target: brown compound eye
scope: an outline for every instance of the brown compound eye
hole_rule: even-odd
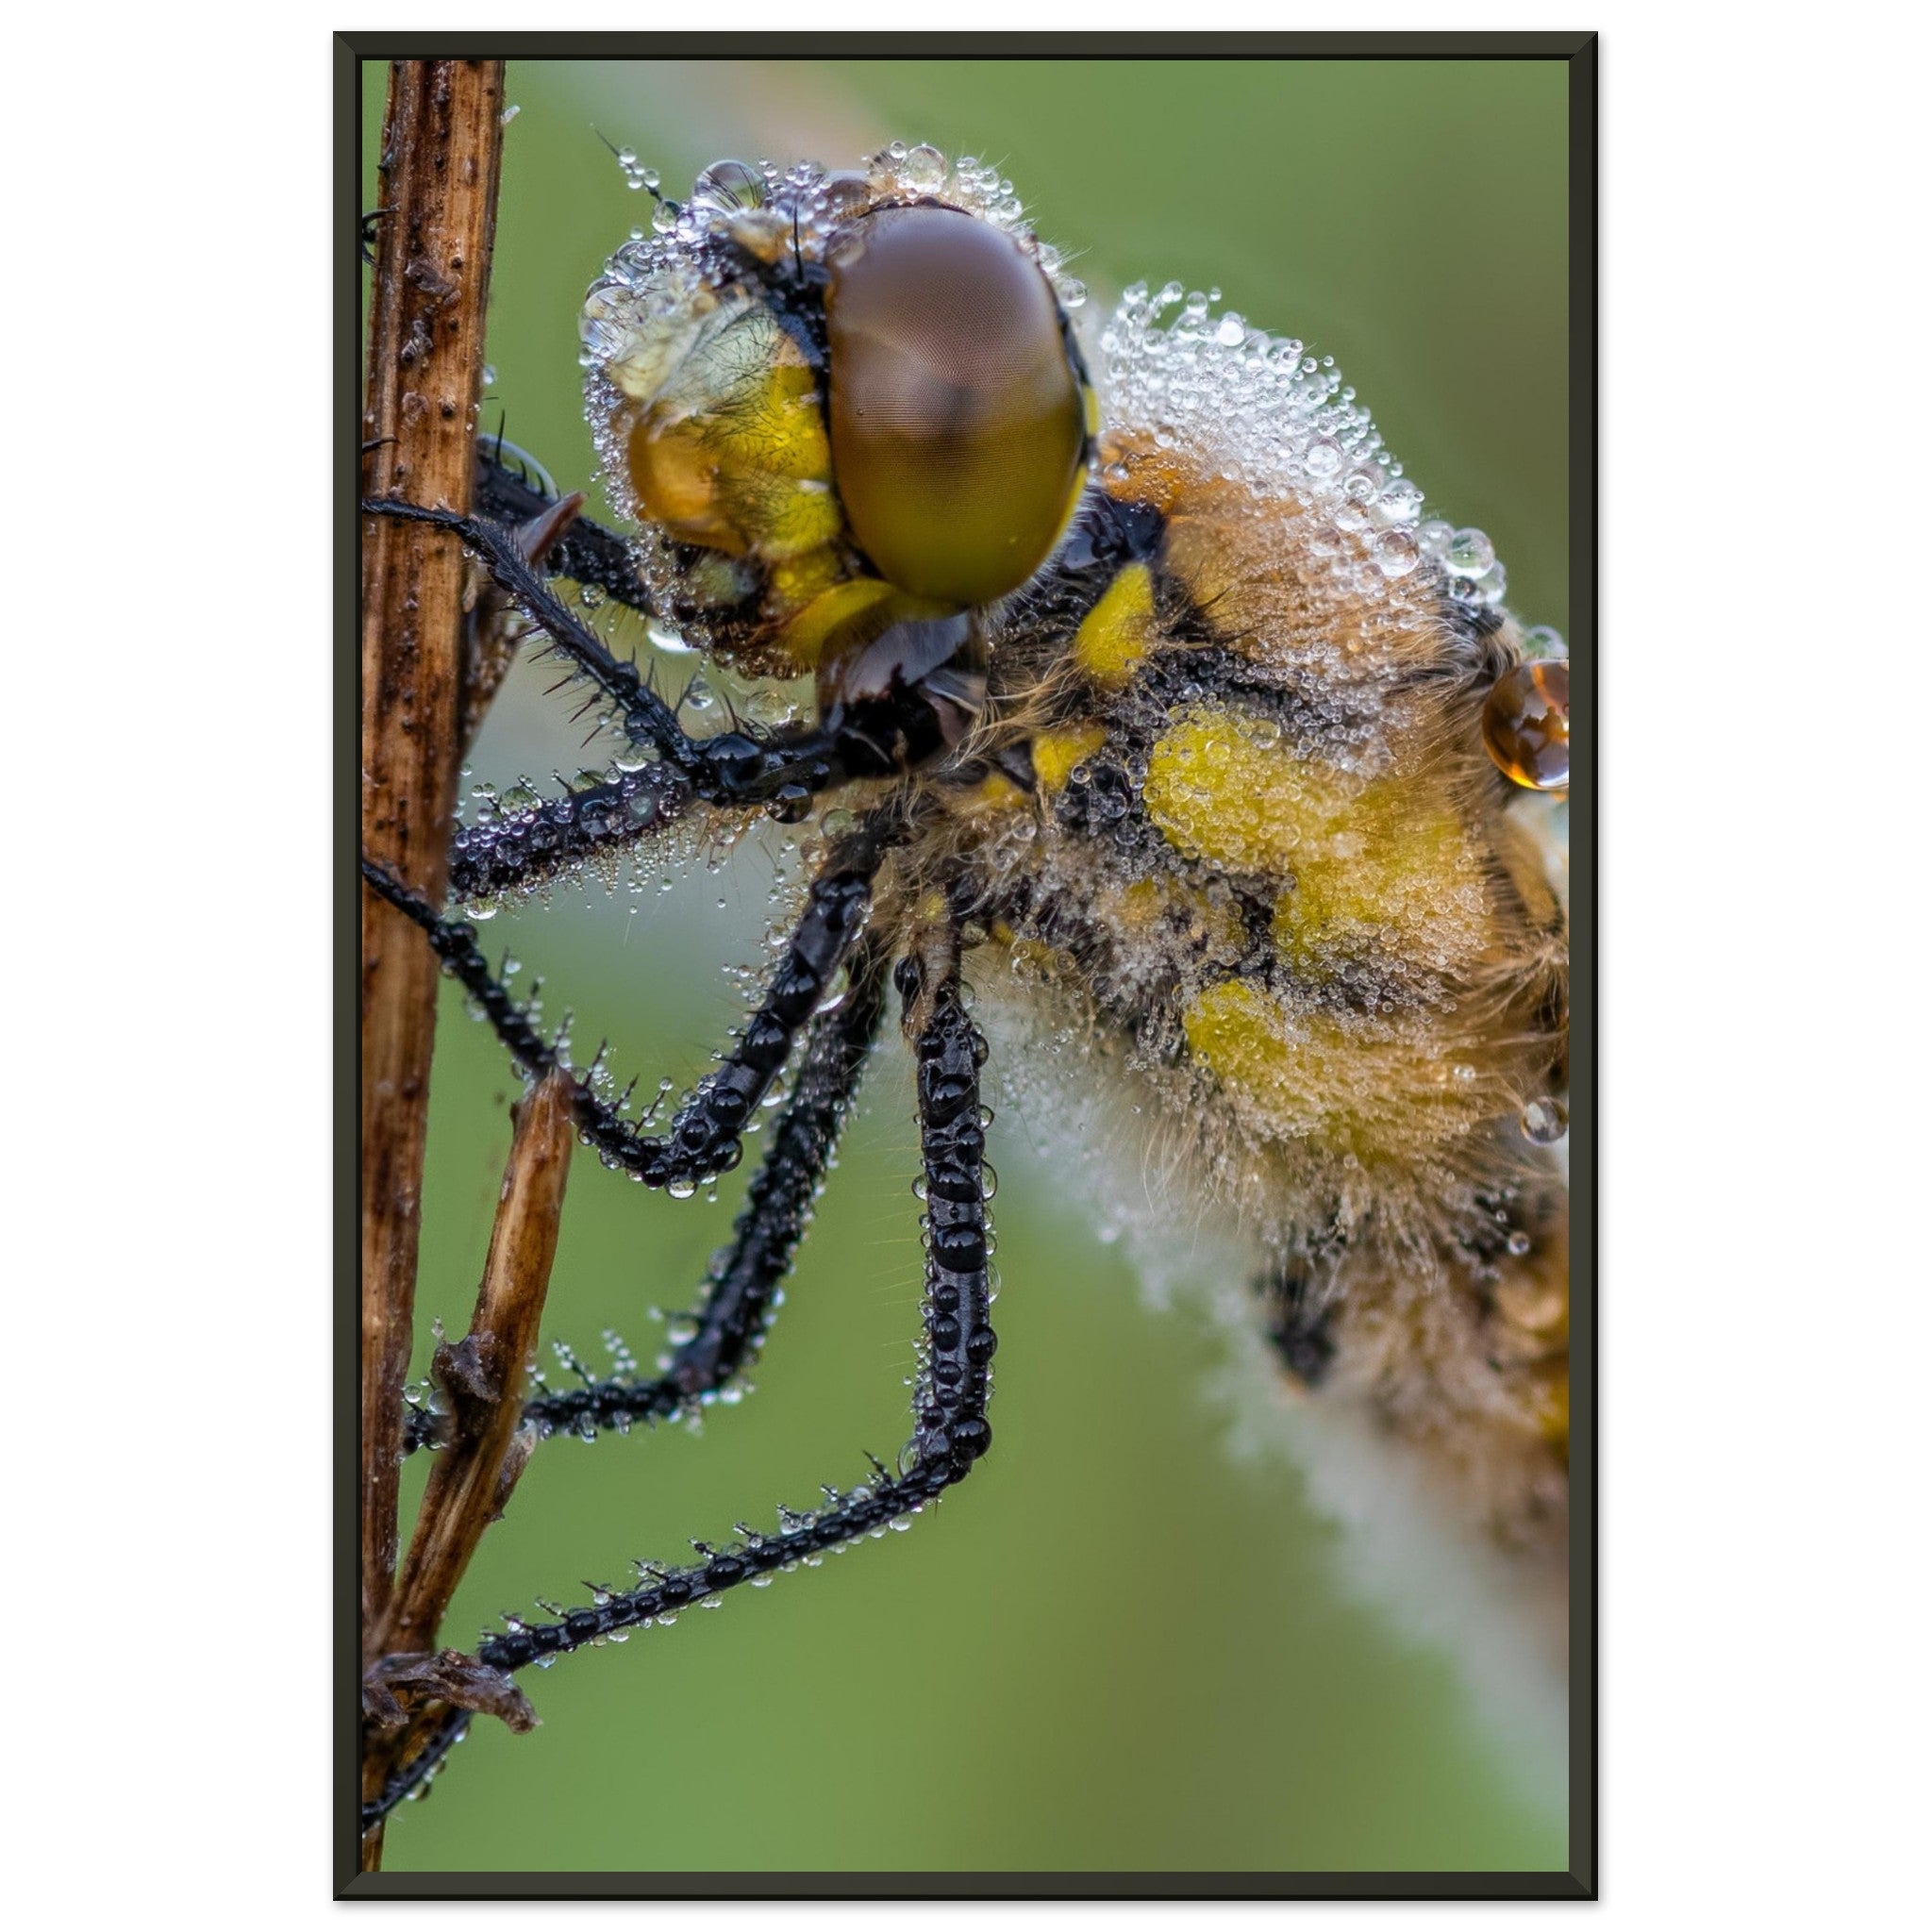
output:
[[[1569,714],[1568,662],[1559,658],[1523,662],[1496,681],[1487,699],[1481,720],[1485,746],[1500,770],[1516,783],[1529,789],[1550,791],[1567,788],[1569,777]]]
[[[831,252],[826,310],[830,367],[829,431],[835,481],[853,535],[889,583],[911,594],[958,606],[985,604],[1019,587],[1045,561],[1066,524],[1084,476],[1085,434],[1081,390],[1063,340],[1058,307],[1043,273],[1004,234],[966,213],[936,206],[885,209],[859,221]]]

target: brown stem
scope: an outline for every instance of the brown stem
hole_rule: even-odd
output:
[[[520,1419],[525,1365],[536,1345],[558,1234],[575,1127],[572,1113],[573,1079],[561,1071],[554,1073],[516,1109],[516,1127],[470,1332],[458,1344],[440,1343],[435,1367],[453,1413],[452,1439],[435,1459],[409,1549],[390,1607],[373,1646],[379,1655],[433,1648],[442,1615],[487,1524],[499,1514],[508,1495],[501,1479]]]
[[[488,61],[396,62],[386,114],[366,394],[364,491],[468,511],[473,482],[475,418],[483,365],[484,324],[501,155],[502,63]],[[411,1351],[423,1158],[438,977],[434,958],[401,914],[365,893],[361,935],[361,1337],[360,1581],[366,1664],[391,1598],[398,1544],[401,1398]],[[458,759],[459,650],[463,574],[460,547],[449,534],[382,518],[362,528],[362,850],[437,903],[443,893]]]
[[[439,1343],[434,1365],[453,1414],[452,1436],[432,1468],[407,1558],[388,1609],[373,1632],[364,1680],[363,1801],[373,1801],[440,1721],[445,1707],[490,1712],[520,1731],[533,1726],[536,1714],[509,1678],[456,1651],[434,1651],[441,1619],[487,1525],[501,1514],[527,1457],[528,1441],[518,1436],[526,1364],[537,1341],[558,1231],[575,1129],[570,1075],[555,1072],[521,1105],[470,1332],[458,1344]],[[368,1836],[365,1870],[380,1856],[379,1826]]]

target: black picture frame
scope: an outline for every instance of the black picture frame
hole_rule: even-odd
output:
[[[706,35],[347,33],[335,37],[337,166],[331,246],[337,261],[337,1728],[334,1856],[338,1898],[852,1898],[1595,1899],[1597,1877],[1597,38],[1593,34],[760,35],[756,51],[763,57],[1545,59],[1568,64],[1570,110],[1571,637],[1574,678],[1572,817],[1572,1435],[1570,1856],[1566,1871],[1541,1873],[360,1874],[358,1857],[358,1607],[354,1555],[358,1543],[357,855],[359,839],[353,753],[357,720],[359,465],[357,429],[362,381],[357,244],[360,209],[359,67],[364,60],[488,56],[508,58],[743,56],[743,43]]]

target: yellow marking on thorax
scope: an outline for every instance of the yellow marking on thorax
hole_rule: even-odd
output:
[[[1189,1001],[1181,1020],[1191,1057],[1215,1075],[1241,1115],[1272,1140],[1310,1141],[1328,1151],[1372,1161],[1412,1159],[1461,1135],[1495,1107],[1495,1094],[1478,1077],[1464,1081],[1417,1033],[1379,1017],[1325,1010],[1291,1011],[1280,1000],[1243,980],[1232,979],[1208,988]]]
[[[1359,952],[1371,942],[1444,972],[1468,961],[1482,946],[1487,902],[1471,840],[1456,814],[1424,798],[1406,810],[1402,791],[1389,781],[1369,785],[1343,811],[1307,840],[1294,870],[1296,886],[1276,901],[1273,926],[1277,945],[1297,970],[1313,971],[1325,958]]]
[[[1278,744],[1278,728],[1272,741],[1254,720],[1224,710],[1199,708],[1171,727],[1153,747],[1142,790],[1143,806],[1154,823],[1180,854],[1246,874],[1276,878],[1290,872],[1307,826],[1325,821],[1329,808],[1325,795],[1307,800],[1305,769]]]
[[[975,784],[958,795],[957,808],[967,813],[1003,812],[1017,809],[1028,804],[1028,794],[1003,772],[991,771]]]
[[[1116,690],[1124,687],[1157,639],[1152,572],[1144,561],[1123,568],[1080,625],[1074,644],[1074,657],[1080,669],[1102,689]]]
[[[1357,782],[1332,767],[1295,757],[1270,722],[1211,708],[1191,712],[1161,736],[1150,757],[1142,801],[1153,822],[1181,855],[1263,880],[1280,881],[1274,920],[1276,942],[1296,969],[1308,974],[1370,944],[1442,973],[1473,959],[1484,942],[1487,900],[1474,841],[1451,806],[1420,777]]]
[[[1102,725],[1068,727],[1037,735],[1030,743],[1035,774],[1041,791],[1051,795],[1063,790],[1073,771],[1105,743],[1107,733]]]

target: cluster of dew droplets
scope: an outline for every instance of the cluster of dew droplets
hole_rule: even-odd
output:
[[[1154,292],[1143,282],[1129,288],[1101,334],[1099,379],[1108,420],[1147,429],[1158,448],[1185,447],[1262,498],[1291,499],[1320,511],[1336,532],[1353,540],[1337,552],[1360,577],[1359,590],[1409,575],[1427,558],[1437,559],[1456,593],[1484,604],[1501,603],[1507,579],[1485,533],[1423,518],[1424,493],[1389,451],[1369,412],[1329,357],[1313,354],[1299,340],[1271,337],[1230,309],[1216,313],[1220,291],[1188,292],[1172,281]]]
[[[1084,287],[1066,274],[1059,252],[1036,241],[1011,181],[973,156],[951,160],[934,146],[894,142],[850,171],[803,161],[784,170],[768,161],[720,160],[702,174],[683,202],[662,197],[656,171],[642,166],[632,150],[620,150],[618,159],[631,187],[650,190],[655,205],[648,233],[641,227],[616,251],[587,296],[580,325],[580,362],[591,376],[595,429],[595,384],[650,336],[675,332],[714,304],[744,272],[743,250],[809,267],[823,265],[831,240],[857,217],[876,208],[937,198],[976,215],[1012,236],[1052,279],[1063,307],[1074,310],[1086,300]],[[599,450],[610,470],[612,452]]]
[[[1063,308],[1076,311],[1086,301],[1085,286],[1067,274],[1061,251],[1038,240],[1026,219],[1024,208],[1010,179],[1003,177],[998,168],[969,155],[951,161],[935,146],[893,142],[870,158],[865,167],[874,201],[889,203],[936,197],[975,215],[1011,236],[1048,276]]]

